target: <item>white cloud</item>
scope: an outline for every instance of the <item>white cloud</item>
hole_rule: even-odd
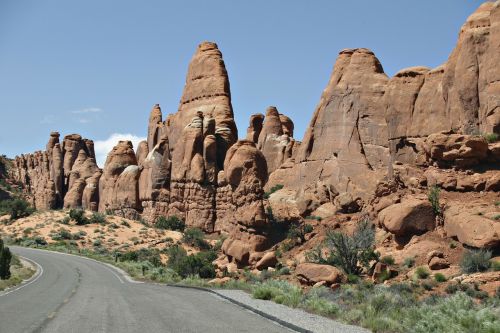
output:
[[[128,140],[132,142],[135,150],[137,147],[140,141],[146,140],[146,138],[130,134],[112,133],[107,139],[94,141],[94,147],[96,156],[96,160],[99,167],[103,168],[108,154],[119,141],[123,141]]]
[[[97,113],[102,112],[102,109],[95,107],[88,107],[90,108],[85,108],[77,110],[70,111],[71,113],[76,114],[82,114],[93,113]]]

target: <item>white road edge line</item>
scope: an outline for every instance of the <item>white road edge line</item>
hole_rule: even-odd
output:
[[[110,271],[120,282],[121,283],[125,283],[116,272],[118,272],[127,282],[131,283],[140,284],[145,282],[133,280],[125,271],[108,263],[102,262],[101,261],[83,256],[72,254],[54,251],[50,250],[38,249],[22,247],[20,248],[26,249],[44,252],[48,252],[61,255],[72,256],[95,262],[102,265]]]
[[[20,257],[35,264],[37,267],[37,271],[36,276],[31,278],[32,279],[27,280],[28,282],[6,292],[0,294],[0,297],[5,296],[9,294],[19,290],[25,287],[30,285],[35,282],[43,275],[44,271],[41,265],[40,265],[35,261],[32,259],[27,258],[22,256],[18,256]]]

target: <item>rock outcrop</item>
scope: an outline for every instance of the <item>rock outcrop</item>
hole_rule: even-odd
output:
[[[57,131],[51,134],[45,150],[17,157],[12,173],[37,208],[81,207],[94,211],[106,212],[154,223],[159,216],[176,216],[184,220],[187,226],[227,234],[217,266],[230,272],[248,265],[261,269],[274,265],[276,260],[272,250],[273,228],[271,220],[300,222],[309,215],[318,221],[336,214],[366,213],[379,222],[380,230],[392,241],[417,242],[425,233],[454,238],[466,246],[491,248],[499,246],[498,209],[493,207],[484,215],[478,215],[473,206],[459,200],[481,195],[495,202],[500,188],[500,143],[494,142],[500,133],[500,2],[483,4],[463,25],[455,48],[445,63],[434,69],[420,66],[403,69],[389,79],[373,51],[362,48],[341,50],[302,141],[295,141],[293,121],[273,107],[267,108],[266,115],[256,114],[251,116],[245,140],[239,140],[232,107],[229,81],[222,55],[215,43],[205,42],[199,45],[189,65],[186,81],[177,112],[164,116],[159,105],[154,105],[149,115],[147,139],[139,144],[135,152],[130,141],[119,142],[109,154],[102,171],[96,166],[93,142],[75,134],[67,135],[61,143]],[[335,283],[342,277],[337,273],[312,264],[302,264],[295,273],[306,283]],[[426,195],[432,186],[439,187],[452,198],[441,207],[443,214],[436,217]],[[436,255],[425,262],[433,269],[443,269],[449,264],[448,257]]]
[[[21,184],[36,209],[52,209],[64,207],[69,208],[81,207],[83,194],[87,179],[99,170],[96,163],[93,142],[77,134],[73,134],[65,136],[61,145],[58,132],[52,132],[46,146],[46,150],[19,156],[15,160],[15,167],[12,173],[14,179]]]
[[[467,19],[460,32],[457,44],[446,63],[432,70],[422,67],[415,67],[400,71],[389,82],[385,99],[386,117],[388,126],[391,151],[395,160],[415,164],[421,138],[437,132],[446,131],[466,135],[485,133],[500,133],[500,71],[498,67],[498,58],[500,34],[500,3],[486,2]]]
[[[294,151],[298,146],[297,142],[293,139],[293,133],[294,125],[291,119],[284,115],[279,113],[275,106],[271,106],[266,110],[266,115],[260,128],[259,129],[260,113],[251,117],[249,129],[247,133],[247,139],[254,141],[255,132],[259,131],[257,142],[257,148],[261,150],[266,159],[269,173],[271,173],[277,169],[288,159],[292,157]]]
[[[270,177],[268,188],[278,184],[282,184],[297,191],[297,197],[307,196],[308,190],[304,187],[316,188],[319,183],[326,184],[331,193],[349,192],[352,196],[367,199],[373,191],[378,181],[386,175],[389,154],[387,136],[387,128],[384,116],[383,98],[388,80],[379,61],[371,51],[366,49],[348,49],[340,52],[328,84],[322,95],[302,143],[291,161],[283,163]],[[327,199],[333,202],[334,197]]]

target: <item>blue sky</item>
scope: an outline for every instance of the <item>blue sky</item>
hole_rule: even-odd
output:
[[[455,45],[460,27],[481,2],[470,0],[422,0],[416,1],[394,0],[325,1],[271,0],[245,1],[224,0],[204,1],[171,1],[87,0],[83,1],[43,0],[0,0],[0,154],[11,156],[44,148],[51,130],[59,130],[61,134],[78,133],[97,142],[101,156],[121,137],[134,136],[136,140],[146,135],[148,113],[155,103],[160,103],[165,114],[176,112],[184,84],[188,64],[197,45],[203,40],[216,41],[223,53],[230,79],[234,111],[240,137],[244,137],[250,115],[273,105],[293,119],[296,127],[296,138],[301,139],[328,79],[338,52],[343,48],[366,47],[374,50],[389,77],[404,67],[420,65],[434,67],[444,62]]]

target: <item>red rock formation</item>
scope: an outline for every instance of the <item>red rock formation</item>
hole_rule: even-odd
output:
[[[385,175],[388,156],[386,124],[384,118],[383,97],[388,79],[379,62],[372,52],[366,49],[349,49],[341,51],[336,62],[329,82],[323,93],[297,154],[294,155],[295,163],[289,162],[285,163],[270,176],[268,188],[276,184],[282,184],[297,191],[297,197],[305,197],[309,191],[316,192],[319,182],[331,188],[330,193],[349,192],[355,197],[367,198],[374,189],[378,181]],[[333,197],[327,200],[332,201]]]
[[[224,164],[224,180],[221,185],[227,184],[225,190],[226,197],[225,204],[226,204],[224,218],[219,222],[225,222],[226,227],[229,231],[229,236],[224,243],[222,249],[224,254],[229,258],[229,262],[235,262],[239,267],[248,264],[251,253],[263,251],[269,247],[267,233],[268,221],[265,213],[262,199],[264,193],[263,188],[267,178],[267,170],[266,161],[262,153],[257,149],[252,141],[240,140],[228,150]]]
[[[418,155],[421,138],[441,131],[449,131],[461,134],[500,133],[500,83],[500,72],[497,59],[500,48],[500,3],[485,2],[467,20],[460,32],[457,45],[444,65],[430,71],[422,67],[416,67],[401,71],[389,82],[385,99],[386,116],[389,132],[391,151],[395,160],[411,163],[418,163]]]
[[[81,206],[83,192],[87,179],[99,170],[95,162],[93,144],[92,140],[82,139],[80,135],[74,134],[65,137],[61,146],[59,142],[59,133],[53,131],[46,146],[46,151],[16,157],[14,179],[22,184],[37,209],[51,209],[65,207],[72,208]]]
[[[99,182],[99,211],[101,212],[112,211],[119,212],[119,207],[113,203],[117,202],[116,197],[118,196],[120,201],[124,202],[127,200],[134,203],[136,199],[136,193],[128,188],[120,182],[119,188],[115,189],[115,186],[120,176],[128,166],[137,166],[137,162],[131,141],[119,141],[118,143],[108,155],[104,167],[102,175]]]
[[[180,103],[178,111],[165,122],[167,134],[172,148],[176,146],[177,142],[182,136],[182,132],[185,126],[188,125],[198,112],[202,112],[205,118],[206,117],[215,119],[215,134],[218,139],[218,156],[217,156],[219,168],[222,168],[226,150],[236,141],[238,136],[233,113],[228,75],[222,58],[222,54],[215,43],[207,42],[203,42],[198,47],[189,65],[186,82]]]
[[[294,125],[290,118],[282,114],[279,114],[277,109],[273,105],[267,109],[267,111],[260,131],[259,128],[259,121],[260,117],[257,115],[252,116],[249,131],[255,125],[252,123],[256,122],[257,129],[259,132],[257,143],[257,148],[262,151],[266,159],[269,173],[271,173],[278,168],[288,159],[292,157],[294,151],[298,146],[293,138],[293,133]],[[250,132],[249,136],[253,136]]]

